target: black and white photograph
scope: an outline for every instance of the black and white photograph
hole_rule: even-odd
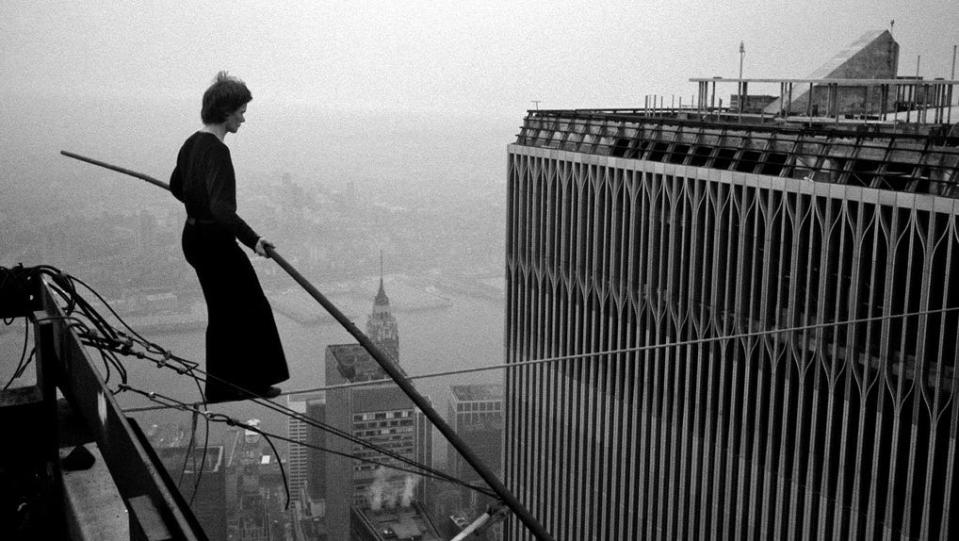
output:
[[[262,1],[223,2],[4,0],[0,5],[0,456],[0,540],[376,541],[945,540],[959,538],[959,8],[955,0],[663,1]]]

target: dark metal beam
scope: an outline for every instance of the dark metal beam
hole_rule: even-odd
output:
[[[143,441],[139,438],[103,380],[76,333],[67,326],[66,315],[56,302],[50,289],[43,285],[40,294],[43,310],[37,319],[38,361],[46,378],[53,372],[60,390],[90,430],[124,500],[128,506],[133,498],[146,496],[137,500],[141,514],[130,513],[134,521],[141,515],[148,516],[143,511],[152,507],[152,516],[159,516],[174,539],[202,541],[208,539],[188,506],[177,499],[159,471],[163,466],[151,459]],[[146,533],[156,528],[146,528]],[[146,539],[158,539],[149,535]]]

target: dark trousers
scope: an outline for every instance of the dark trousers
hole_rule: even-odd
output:
[[[208,307],[208,324],[206,334],[206,398],[211,401],[246,397],[232,386],[236,386],[256,392],[289,378],[289,372],[272,311],[248,258],[230,233],[213,224],[187,224],[183,230],[182,245],[187,261],[196,271]]]

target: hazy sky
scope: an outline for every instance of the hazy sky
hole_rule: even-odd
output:
[[[895,19],[894,35],[901,45],[900,72],[914,74],[916,55],[922,54],[921,73],[926,76],[949,76],[953,45],[959,42],[959,3],[954,0],[759,1],[539,2],[477,0],[466,2],[385,1],[381,2],[226,2],[90,1],[62,2],[2,0],[0,10],[0,91],[111,95],[147,94],[161,100],[178,97],[195,100],[218,69],[227,69],[246,80],[258,101],[304,102],[320,107],[377,109],[495,111],[520,115],[537,98],[545,107],[637,106],[647,93],[688,95],[695,90],[688,77],[737,75],[739,41],[746,42],[746,76],[803,77],[866,30],[886,28]]]
[[[887,28],[894,18],[894,35],[901,45],[900,73],[913,74],[918,53],[924,77],[949,76],[953,45],[959,41],[959,1],[943,0],[825,2],[787,1],[524,2],[520,0],[337,2],[157,2],[0,0],[0,191],[45,197],[32,191],[42,187],[67,196],[105,197],[106,189],[91,183],[114,174],[63,158],[56,152],[66,149],[166,179],[182,141],[199,126],[199,98],[218,70],[225,69],[247,81],[254,96],[241,132],[227,140],[244,183],[285,171],[297,178],[329,184],[358,181],[377,188],[429,193],[437,189],[475,188],[505,181],[506,145],[513,141],[526,111],[539,99],[543,108],[641,107],[646,94],[688,97],[696,90],[689,77],[737,76],[740,40],[746,42],[745,75],[755,77],[804,77],[868,30]],[[0,215],[18,202],[0,196]],[[777,90],[750,87],[755,93]]]

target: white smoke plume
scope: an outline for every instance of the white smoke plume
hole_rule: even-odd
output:
[[[404,486],[401,501],[401,507],[409,507],[413,498],[415,489],[419,481],[419,477],[415,477],[411,475],[407,475],[404,481]]]
[[[398,504],[402,507],[409,507],[413,499],[415,489],[420,480],[418,476],[407,475],[401,482],[395,478],[392,483],[388,478],[386,469],[381,467],[374,471],[374,479],[368,490],[368,498],[372,512],[376,512],[384,508],[391,509]]]
[[[387,484],[387,486],[383,493],[383,505],[388,509],[395,508],[400,494],[398,487],[395,481],[394,481]]]
[[[386,477],[386,471],[384,467],[380,467],[375,470],[374,475],[375,477],[373,483],[369,486],[369,495],[368,493],[371,509],[378,512],[381,508],[384,501],[384,494],[389,491],[390,487]]]

